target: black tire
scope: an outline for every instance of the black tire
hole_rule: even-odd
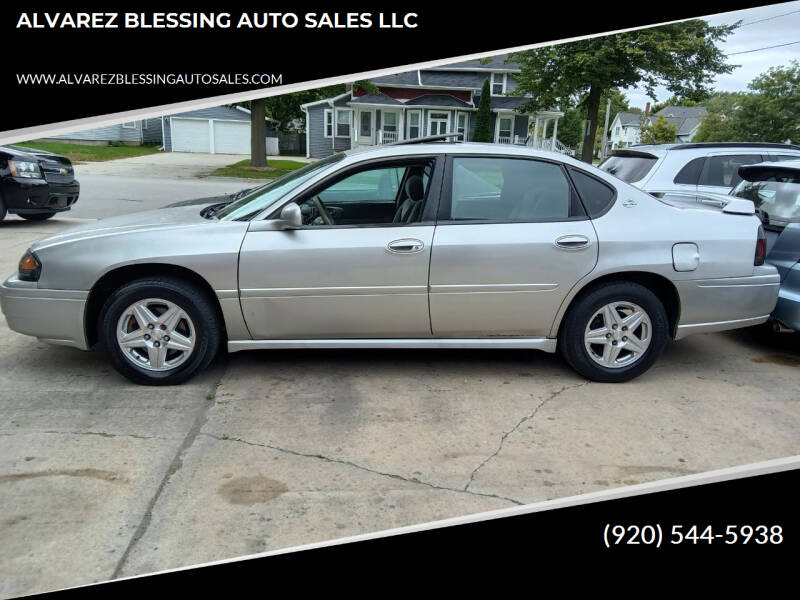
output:
[[[30,221],[41,221],[46,220],[52,217],[57,213],[50,211],[49,212],[33,213],[25,213],[18,215],[22,218]]]
[[[0,198],[0,222],[3,221],[7,213],[7,211],[6,207],[2,198]]]
[[[580,296],[569,309],[562,323],[559,334],[559,349],[563,357],[578,373],[593,381],[611,383],[628,381],[640,375],[649,369],[662,352],[669,337],[669,323],[667,314],[663,304],[654,293],[644,286],[631,282],[620,281],[600,284]],[[607,367],[594,360],[584,342],[586,330],[596,313],[604,307],[614,302],[634,304],[643,309],[650,321],[649,334],[649,344],[644,352],[636,356],[633,352],[622,350],[632,363],[624,366]]]
[[[136,280],[117,289],[106,302],[100,313],[98,323],[99,340],[115,369],[133,382],[145,385],[174,385],[188,380],[211,363],[220,348],[223,335],[221,321],[217,307],[206,291],[191,283],[173,277],[153,277]],[[195,343],[184,362],[174,368],[161,371],[154,371],[136,364],[126,356],[117,341],[117,327],[125,311],[137,301],[154,298],[162,299],[175,304],[188,315],[193,326]]]

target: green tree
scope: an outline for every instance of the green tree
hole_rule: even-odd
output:
[[[792,61],[789,66],[774,67],[754,79],[748,86],[751,92],[742,99],[741,108],[735,112],[738,133],[742,135],[744,141],[783,142],[787,140],[800,141],[800,63]]]
[[[739,130],[739,124],[736,116],[748,94],[739,92],[716,92],[708,97],[703,103],[708,112],[701,122],[693,141],[700,142],[722,142],[743,141],[742,134]]]
[[[648,144],[671,143],[676,141],[677,133],[677,127],[671,123],[663,116],[658,116],[654,123],[647,121],[643,121],[641,128],[641,135],[640,139],[641,143]]]
[[[509,59],[520,64],[521,71],[516,77],[518,84],[515,95],[531,94],[532,98],[521,109],[530,111],[553,105],[559,99],[576,94],[587,94],[586,105],[588,126],[583,137],[582,160],[591,163],[598,124],[598,116],[603,92],[612,88],[622,88],[642,85],[650,97],[655,97],[655,87],[664,84],[671,93],[690,99],[699,99],[706,96],[715,75],[732,71],[735,66],[725,63],[726,56],[717,45],[735,30],[738,24],[713,26],[702,20],[688,21],[514,53]]]
[[[490,84],[488,78],[483,82],[477,114],[473,140],[479,142],[488,142],[492,141],[491,123],[491,101]]]

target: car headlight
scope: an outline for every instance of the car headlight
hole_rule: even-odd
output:
[[[33,178],[41,178],[42,176],[38,162],[33,162],[16,160],[11,160],[8,162],[12,176],[16,177]]]
[[[20,261],[19,265],[18,274],[19,279],[23,281],[38,281],[41,273],[41,263],[36,255],[32,251],[27,251]]]

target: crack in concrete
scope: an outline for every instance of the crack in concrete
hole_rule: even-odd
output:
[[[566,391],[579,388],[591,383],[587,381],[582,383],[570,386],[564,386],[550,395],[539,403],[530,414],[524,416],[508,431],[503,433],[501,437],[496,451],[481,462],[471,473],[468,481],[463,489],[468,492],[470,487],[473,483],[478,472],[501,452],[508,437],[516,431],[525,423],[529,421],[534,420],[537,414],[542,407]]]
[[[208,419],[208,413],[216,402],[216,392],[227,370],[227,364],[221,367],[219,376],[215,377],[209,390],[205,395],[204,401],[183,441],[177,450],[165,474],[148,504],[139,524],[119,560],[112,574],[110,579],[117,579],[120,575],[124,566],[133,549],[144,535],[148,529],[152,519],[152,514],[155,506],[167,484],[172,477],[183,465],[183,456],[193,444]]]
[[[147,436],[135,434],[114,433],[87,431],[69,431],[47,430],[29,430],[24,433],[34,433],[55,434],[89,436],[98,436],[107,438],[128,437],[137,439],[150,440],[154,439],[167,441],[177,439],[160,436]]]
[[[498,499],[517,505],[523,505],[524,503],[515,499],[495,494],[468,491],[468,490],[439,485],[414,478],[405,477],[401,475],[377,470],[348,460],[336,458],[316,453],[308,453],[267,443],[254,442],[240,438],[216,435],[205,432],[199,434],[220,441],[229,441],[272,450],[300,457],[322,460],[326,462],[344,465],[373,474],[442,491],[448,491],[482,497]]]

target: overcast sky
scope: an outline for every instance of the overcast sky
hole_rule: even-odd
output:
[[[769,6],[713,15],[705,19],[712,25],[731,24],[741,20],[743,24],[720,46],[729,56],[728,62],[739,66],[732,73],[718,76],[713,87],[720,91],[744,91],[750,81],[773,66],[788,65],[792,59],[800,61],[800,43],[781,47],[733,55],[732,53],[758,49],[763,47],[800,41],[800,0]],[[624,91],[629,100],[629,105],[644,109],[646,101],[654,102],[642,89],[631,88]],[[664,87],[657,90],[657,102],[667,100],[671,95]]]

